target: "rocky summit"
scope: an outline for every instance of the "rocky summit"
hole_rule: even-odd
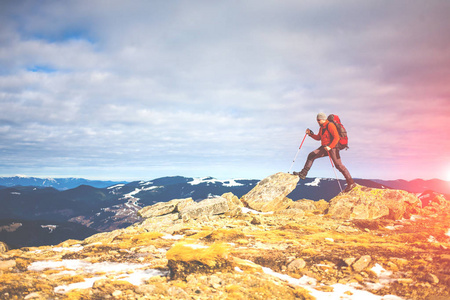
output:
[[[7,245],[0,243],[0,299],[385,299],[418,299],[441,300],[450,298],[450,204],[442,195],[429,196],[424,203],[416,195],[397,190],[375,189],[357,185],[350,193],[341,193],[328,202],[286,198],[298,179],[288,174],[278,173],[263,180],[251,191],[240,199],[231,193],[205,200],[179,199],[146,207],[137,213],[143,220],[126,228],[94,235],[84,240],[68,240],[58,245],[8,250]]]

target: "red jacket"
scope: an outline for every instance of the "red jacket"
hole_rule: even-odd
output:
[[[329,146],[330,148],[334,148],[338,143],[340,139],[340,136],[335,125],[327,120],[321,127],[318,134],[311,135],[312,138],[316,140],[321,140],[321,145],[324,146]]]

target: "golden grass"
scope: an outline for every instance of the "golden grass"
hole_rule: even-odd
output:
[[[167,260],[181,261],[188,262],[197,261],[206,265],[212,267],[216,266],[217,261],[225,260],[227,258],[230,251],[230,247],[228,244],[220,243],[215,243],[208,247],[204,248],[199,248],[195,249],[185,242],[181,242],[174,245],[166,254]]]
[[[153,241],[164,236],[164,234],[157,232],[143,232],[145,233],[135,234],[127,234],[118,236],[114,239],[113,243],[118,243],[118,247],[123,249],[124,248],[129,248],[139,246],[144,246],[152,244],[152,240]]]

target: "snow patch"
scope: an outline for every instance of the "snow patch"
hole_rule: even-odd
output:
[[[150,265],[148,264],[124,263],[109,262],[91,263],[80,260],[64,260],[60,261],[40,261],[32,263],[27,270],[40,272],[46,269],[60,270],[66,273],[74,275],[78,273],[90,273],[94,274],[103,273],[108,274],[109,279],[112,275],[115,280],[123,280],[135,285],[143,284],[147,280],[155,276],[167,276],[169,271],[162,271],[154,269],[144,269]],[[91,288],[97,280],[108,278],[105,276],[99,276],[101,277],[85,278],[85,282],[82,282],[59,286],[54,289],[56,293],[65,293],[73,289],[79,288],[82,289]]]
[[[118,185],[114,185],[107,188],[108,189],[116,189],[121,188],[126,185],[124,184],[116,184]]]
[[[139,184],[142,186],[151,185],[154,183],[151,181],[143,182],[142,180]]]
[[[438,242],[436,238],[435,237],[430,235],[427,241],[430,243],[437,243]]]
[[[336,299],[349,300],[357,300],[361,299],[370,300],[399,300],[404,299],[394,295],[387,295],[381,296],[373,294],[367,291],[363,290],[356,289],[353,285],[335,284],[331,286],[334,290],[331,292],[325,292],[317,290],[314,288],[317,284],[316,279],[309,277],[305,275],[299,279],[294,278],[287,275],[278,273],[268,268],[262,267],[263,271],[267,274],[278,278],[289,283],[289,284],[299,286],[304,288],[309,291],[311,295],[317,299],[327,299],[332,300]]]
[[[245,184],[238,183],[234,180],[226,180],[228,181],[223,181],[223,185],[229,187],[238,186],[242,186]]]
[[[209,177],[205,177],[201,178],[193,178],[193,180],[188,182],[187,183],[191,185],[198,185],[202,183],[213,184],[221,183],[222,185],[227,187],[244,186],[244,184],[239,183],[234,180],[235,179],[223,180],[219,180]]]
[[[321,180],[321,178],[315,178],[313,182],[309,183],[306,183],[303,185],[308,186],[313,186],[318,187]]]
[[[57,225],[41,225],[41,228],[46,229],[50,230],[49,231],[49,233],[51,233],[59,226]]]
[[[161,188],[160,186],[150,186],[152,187],[142,188],[135,188],[135,190],[127,194],[124,194],[122,198],[123,199],[135,198],[134,197],[135,195],[141,192]]]
[[[448,229],[448,230],[445,234],[445,235],[450,236],[450,229]]]

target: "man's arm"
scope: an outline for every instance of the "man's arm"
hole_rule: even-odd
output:
[[[306,131],[307,134],[311,137],[316,140],[321,140],[321,137],[320,132],[321,132],[319,129],[319,134],[315,134],[308,128]]]

